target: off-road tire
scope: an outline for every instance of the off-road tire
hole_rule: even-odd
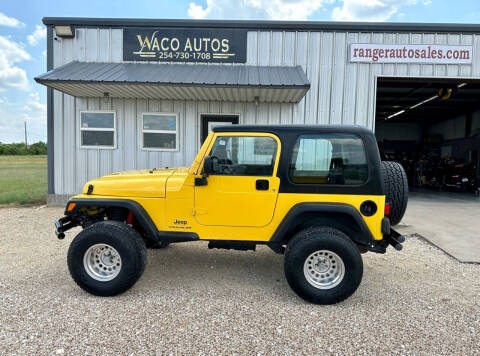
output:
[[[354,293],[361,282],[363,274],[363,262],[358,248],[342,231],[328,227],[310,227],[299,232],[291,238],[288,244],[285,252],[284,267],[285,275],[288,283],[295,293],[307,301],[317,304],[334,304],[344,300]],[[340,257],[344,265],[344,274],[343,278],[339,284],[330,289],[320,289],[314,286],[308,281],[304,271],[305,260],[313,253],[321,250],[331,251]]]
[[[397,225],[402,219],[406,210],[408,201],[408,194],[409,190],[408,185],[408,180],[405,171],[400,163],[391,161],[381,161],[382,173],[386,196],[386,202],[390,203],[390,213],[389,217],[391,226]]]
[[[134,285],[143,273],[145,269],[147,260],[147,253],[145,243],[139,234],[130,226],[118,221],[103,221],[91,225],[79,233],[74,239],[69,247],[67,259],[68,267],[71,275],[75,282],[83,289],[92,294],[100,296],[110,296],[117,295],[127,290]],[[122,262],[120,271],[114,279],[107,281],[99,281],[93,278],[88,274],[84,265],[84,257],[87,250],[95,244],[107,244],[113,247],[119,254]]]
[[[149,239],[145,239],[145,244],[148,250],[149,249],[163,249],[169,246],[170,244],[170,242],[166,241],[154,241]]]

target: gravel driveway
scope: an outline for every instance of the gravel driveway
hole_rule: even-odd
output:
[[[367,254],[364,259],[365,269],[363,282],[355,294],[343,303],[331,306],[318,306],[305,303],[290,290],[283,276],[283,257],[261,246],[256,252],[208,250],[205,243],[175,244],[164,250],[149,250],[147,271],[137,284],[123,295],[112,298],[93,297],[80,290],[70,278],[66,263],[66,252],[75,232],[68,233],[64,241],[56,240],[53,231],[53,221],[62,214],[62,208],[0,208],[0,354],[149,354],[169,351],[177,353],[235,353],[284,354],[303,353],[374,354],[383,353],[406,354],[478,354],[480,349],[480,265],[459,263],[419,238],[410,237],[403,252],[390,251],[385,255]]]

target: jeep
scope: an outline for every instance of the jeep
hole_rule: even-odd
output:
[[[112,296],[126,291],[141,277],[146,265],[146,248],[163,248],[172,243],[208,240],[208,248],[243,250],[255,250],[257,245],[266,245],[276,253],[284,254],[284,271],[287,282],[296,294],[310,302],[320,304],[337,303],[350,296],[360,284],[363,273],[362,252],[384,253],[389,245],[400,251],[405,238],[391,228],[403,217],[408,197],[408,186],[404,170],[396,162],[381,162],[375,137],[369,129],[353,126],[235,126],[215,127],[207,137],[190,167],[140,170],[112,174],[87,182],[81,194],[72,197],[67,203],[64,216],[56,222],[56,237],[63,239],[66,231],[76,226],[84,228],[70,244],[67,258],[69,271],[75,282],[87,292],[101,296]]]

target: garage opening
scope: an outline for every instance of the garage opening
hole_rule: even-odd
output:
[[[480,171],[480,80],[468,80],[397,78],[378,78],[377,87],[375,132],[383,160],[400,162],[406,171],[411,191],[453,192],[449,194],[457,194],[479,196]]]

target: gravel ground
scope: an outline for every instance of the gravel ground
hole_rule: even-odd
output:
[[[331,306],[315,306],[302,301],[290,290],[283,276],[283,258],[263,246],[255,252],[208,250],[205,243],[176,244],[167,249],[149,251],[149,261],[145,274],[132,289],[120,296],[112,298],[94,297],[80,290],[70,278],[66,263],[66,252],[75,232],[68,233],[64,241],[57,240],[53,233],[53,221],[63,213],[61,208],[0,208],[0,354],[129,354],[176,353],[215,354],[219,353],[258,354],[328,353],[337,354],[480,354],[480,265],[459,263],[419,238],[409,237],[403,252],[389,251],[386,255],[368,254],[364,257],[365,270],[363,282],[355,294],[343,303]]]

